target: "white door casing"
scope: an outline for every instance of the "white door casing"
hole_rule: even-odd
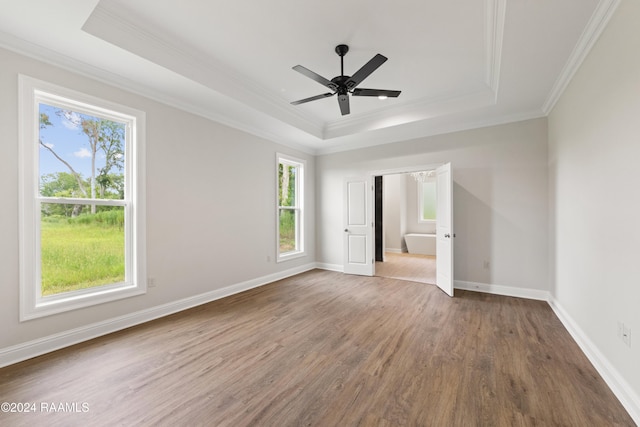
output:
[[[441,166],[436,169],[436,192],[437,196],[436,219],[436,285],[451,297],[454,293],[453,284],[453,200],[452,194],[453,190],[452,180],[451,165],[452,164],[448,163]]]
[[[373,196],[372,181],[370,176],[364,176],[345,179],[344,192],[344,210],[343,251],[344,255],[343,268],[344,273],[370,276],[374,275],[373,252],[373,227],[372,204]]]

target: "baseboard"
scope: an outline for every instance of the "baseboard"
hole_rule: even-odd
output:
[[[338,272],[343,272],[343,265],[338,264],[334,264],[322,263],[317,262],[315,265],[318,269],[333,271]]]
[[[549,292],[535,289],[523,288],[518,288],[506,286],[474,282],[454,280],[454,288],[457,289],[481,292],[499,295],[516,297],[530,299],[548,301],[549,297]],[[330,271],[343,272],[343,266],[338,264],[318,263],[315,264],[316,268]]]
[[[386,248],[385,247],[384,252],[395,253],[399,254],[404,252],[403,251],[402,249],[394,248]]]
[[[216,300],[277,281],[316,268],[316,263],[310,263],[305,265],[232,285],[224,288],[215,290],[162,305],[84,326],[6,348],[0,349],[0,368],[6,366],[85,341],[159,318]]]
[[[554,297],[550,296],[548,302],[556,315],[598,372],[638,426],[640,424],[640,397],[625,380],[623,377],[600,351],[573,319]]]
[[[482,283],[465,281],[454,280],[454,288],[464,290],[480,292],[499,295],[516,297],[530,299],[548,301],[549,297],[548,291],[526,288],[520,288],[508,286]]]

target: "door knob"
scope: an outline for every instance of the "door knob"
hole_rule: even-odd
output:
[[[349,232],[349,230],[345,228],[344,231],[345,232]]]
[[[450,238],[451,236],[451,235],[447,233],[447,234],[444,235],[445,238]]]

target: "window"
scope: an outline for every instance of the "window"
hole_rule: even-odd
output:
[[[418,181],[418,210],[419,208],[418,217],[418,222],[425,223],[431,223],[436,221],[436,184],[435,177],[427,176],[423,181]]]
[[[140,196],[144,183],[144,113],[25,76],[20,76],[21,212],[20,240],[21,244],[20,265],[20,320],[26,320],[140,294],[146,291],[145,255],[144,198]]]
[[[278,196],[277,221],[277,235],[278,239],[277,260],[280,261],[304,255],[303,232],[303,218],[302,214],[304,179],[304,161],[279,154],[277,158],[277,192]]]

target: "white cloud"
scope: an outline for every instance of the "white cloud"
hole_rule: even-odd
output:
[[[91,157],[91,154],[89,150],[85,148],[81,148],[80,150],[73,153],[75,157],[84,158]]]

